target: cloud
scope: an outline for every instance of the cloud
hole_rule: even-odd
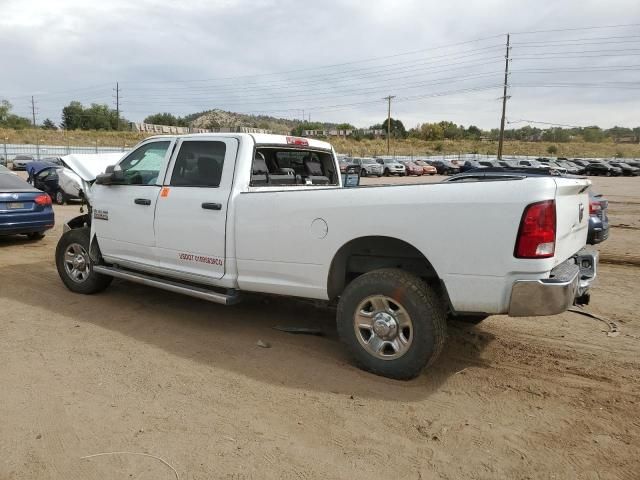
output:
[[[504,51],[504,33],[640,23],[640,3],[629,0],[603,3],[598,1],[451,1],[447,2],[405,1],[340,1],[306,2],[258,0],[168,2],[155,0],[69,1],[4,0],[0,20],[0,42],[3,46],[4,69],[0,79],[0,96],[14,102],[17,113],[28,114],[31,94],[36,97],[39,118],[59,119],[61,108],[71,100],[112,104],[116,80],[122,89],[122,109],[129,120],[140,120],[150,113],[166,110],[180,115],[217,107],[233,111],[262,112],[292,118],[310,114],[313,120],[347,121],[363,127],[381,121],[387,110],[382,97],[394,94],[393,112],[408,125],[443,119],[490,128],[498,126]],[[640,79],[640,39],[638,26],[513,35],[511,84],[508,117],[572,124],[636,125]]]

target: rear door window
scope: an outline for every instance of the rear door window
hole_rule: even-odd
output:
[[[174,186],[193,187],[219,187],[223,169],[226,150],[226,146],[225,142],[219,141],[184,141],[181,145],[176,158],[170,181],[170,185]]]

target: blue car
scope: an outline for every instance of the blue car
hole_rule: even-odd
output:
[[[0,235],[26,234],[30,239],[40,239],[44,237],[44,232],[54,226],[54,215],[51,197],[47,194],[35,188],[22,179],[15,175],[7,173],[0,173]]]

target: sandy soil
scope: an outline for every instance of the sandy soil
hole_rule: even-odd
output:
[[[640,297],[640,266],[610,263],[639,255],[640,179],[594,179],[595,187],[611,199],[612,237],[602,247],[603,262],[590,311],[605,315],[620,326],[618,336],[608,336],[606,323],[573,313],[550,317],[515,319],[496,315],[478,326],[452,322],[448,342],[441,359],[418,379],[408,382],[392,381],[364,373],[351,366],[336,336],[332,312],[303,302],[255,296],[235,307],[223,307],[117,280],[104,294],[86,297],[69,293],[58,279],[52,256],[64,220],[76,214],[77,206],[56,207],[58,227],[41,242],[0,238],[0,479],[173,479],[173,471],[157,459],[123,454],[82,459],[86,455],[108,452],[138,452],[159,456],[174,466],[181,479],[498,479],[636,479],[640,477]],[[316,325],[326,333],[320,337],[290,335],[273,329],[274,325]],[[267,349],[255,346],[259,339],[272,345]]]

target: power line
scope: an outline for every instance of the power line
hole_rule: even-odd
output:
[[[373,61],[404,56],[413,55],[419,53],[464,45],[501,37],[503,35],[494,35],[466,41],[411,51],[388,55],[369,58],[360,60],[324,65],[313,67],[285,71],[273,72],[262,74],[244,75],[203,79],[179,80],[174,80],[147,82],[143,84],[152,84],[204,82],[224,80],[237,80],[241,78],[253,78],[258,77],[279,75],[324,69],[337,67],[371,62]]]
[[[504,48],[499,45],[469,52],[465,52],[460,54],[448,55],[444,57],[434,57],[424,61],[418,62],[415,60],[399,62],[380,66],[371,66],[339,72],[327,73],[315,75],[310,79],[300,78],[276,80],[274,83],[245,83],[241,84],[235,83],[228,85],[214,85],[195,87],[191,87],[189,91],[199,91],[205,89],[214,89],[217,91],[224,91],[225,89],[250,88],[269,86],[273,86],[279,89],[283,84],[292,85],[310,85],[327,82],[327,80],[348,79],[360,77],[368,77],[372,75],[379,75],[383,72],[391,71],[393,73],[399,71],[402,66],[411,70],[415,69],[415,65],[427,66],[438,65],[440,58],[446,58],[450,60],[460,60],[460,59],[477,57],[481,51],[486,52]],[[127,89],[131,91],[148,91],[149,88],[137,87],[133,85]],[[483,61],[495,58],[495,54],[489,57],[486,56],[474,59],[474,61]],[[183,90],[183,86],[175,86],[173,87],[162,87],[162,91],[167,91],[169,88]],[[462,65],[469,61],[462,62],[448,63],[439,66]],[[358,75],[350,75],[357,72],[363,72]],[[141,85],[139,82],[135,85]]]
[[[367,95],[382,90],[388,86],[384,85],[377,85],[372,87],[364,88],[342,89],[340,94],[333,93],[333,89],[328,92],[318,91],[299,94],[294,94],[297,92],[285,92],[278,95],[268,94],[246,95],[241,96],[243,100],[259,100],[268,99],[272,102],[287,101],[294,99],[317,99]],[[428,86],[465,81],[472,79],[495,76],[499,75],[494,72],[463,76],[443,77],[424,82],[420,82],[408,84],[394,84],[396,88],[409,89],[420,88]],[[165,104],[193,100],[215,102],[226,97],[214,97],[198,95],[196,96],[174,97],[151,97]],[[137,101],[130,104],[149,103]]]
[[[523,119],[520,119],[516,120],[512,120],[508,121],[509,124],[522,123],[526,122],[528,123],[545,125],[562,127],[575,128],[581,128],[579,129],[586,128],[586,127],[572,125],[562,124],[547,122],[538,121]]]
[[[617,36],[597,37],[575,38],[571,38],[560,40],[545,40],[529,41],[512,43],[513,46],[520,45],[526,45],[543,44],[553,42],[553,43],[570,42],[595,41],[619,39],[640,38],[640,35],[627,35],[623,36]]]
[[[640,23],[634,23],[630,24],[609,25],[603,26],[593,26],[573,28],[553,29],[545,30],[529,31],[511,32],[512,35],[522,35],[544,33],[560,32],[577,31],[589,30],[604,29],[616,28],[635,27],[640,26]]]

